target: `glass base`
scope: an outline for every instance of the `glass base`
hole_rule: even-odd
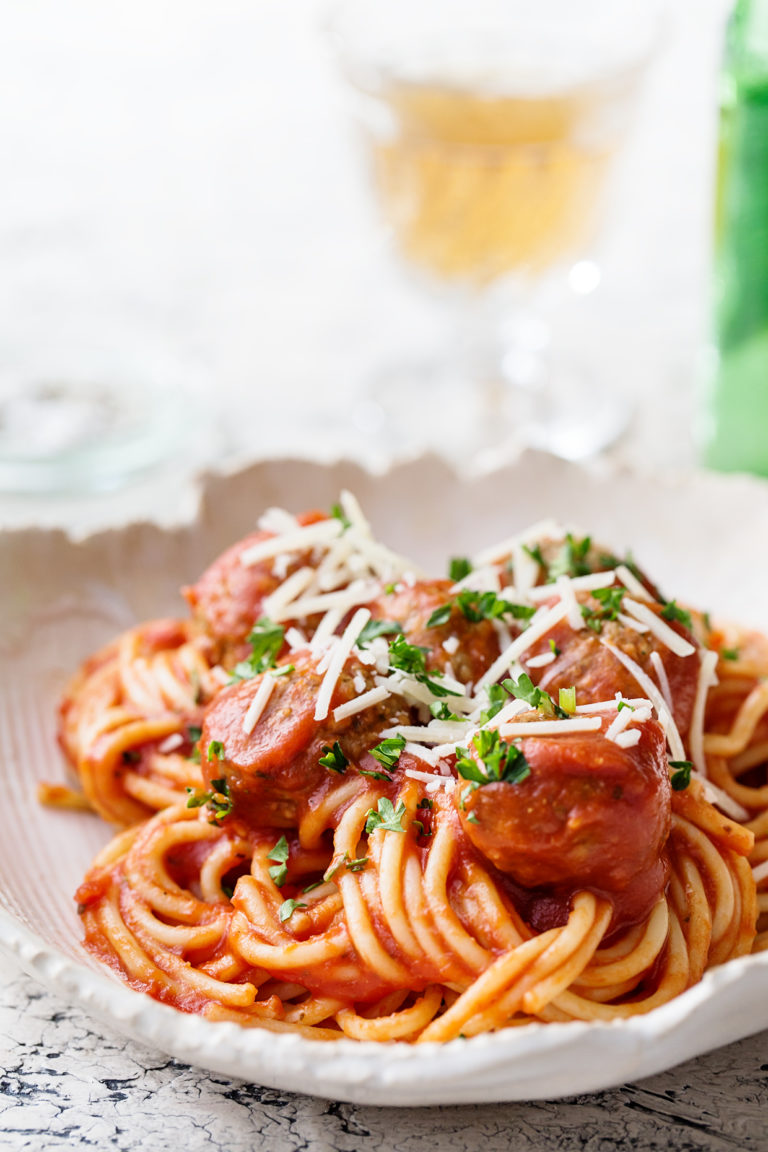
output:
[[[572,461],[586,460],[615,443],[626,428],[631,414],[626,400],[598,376],[571,362],[561,365],[547,362],[546,376],[531,362],[521,362],[505,364],[506,376],[488,374],[475,377],[462,369],[434,361],[389,366],[372,380],[356,406],[352,416],[358,432],[365,437],[377,457],[389,458],[430,450],[437,451],[461,467],[482,469],[494,466],[525,447],[535,447]]]

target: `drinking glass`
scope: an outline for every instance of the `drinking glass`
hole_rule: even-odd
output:
[[[614,440],[627,416],[618,392],[573,358],[559,355],[543,302],[554,293],[588,294],[600,280],[599,266],[588,258],[600,223],[609,177],[627,133],[644,69],[657,36],[659,8],[648,0],[483,0],[350,0],[334,9],[329,26],[364,141],[371,180],[398,253],[408,272],[450,310],[453,339],[440,358],[391,366],[380,375],[368,400],[378,409],[382,433],[396,443],[403,435],[403,415],[434,444],[482,448],[510,439],[550,449],[573,459],[587,456]]]
[[[147,470],[185,454],[201,462],[205,442],[206,412],[204,382],[196,368],[179,355],[139,307],[93,288],[81,294],[73,284],[65,292],[53,273],[26,295],[20,288],[9,303],[8,318],[0,335],[0,492],[24,494],[88,493],[115,489]]]

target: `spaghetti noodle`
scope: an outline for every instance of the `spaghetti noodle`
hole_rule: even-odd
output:
[[[450,580],[429,579],[374,540],[357,502],[346,493],[331,517],[268,512],[258,533],[226,552],[186,594],[193,618],[140,625],[89,660],[61,707],[60,740],[95,810],[123,829],[93,863],[77,894],[88,947],[129,984],[187,1012],[322,1039],[441,1041],[536,1021],[611,1020],[649,1011],[696,983],[707,968],[767,946],[768,850],[768,640],[721,630],[662,597],[640,570],[549,523],[452,567]]]

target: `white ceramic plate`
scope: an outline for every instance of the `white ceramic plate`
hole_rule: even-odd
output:
[[[461,480],[432,458],[401,466],[384,477],[372,477],[352,465],[323,466],[286,461],[264,463],[238,475],[207,480],[197,522],[172,532],[145,524],[99,535],[77,545],[58,532],[31,531],[7,535],[0,546],[0,577],[4,593],[0,621],[0,653],[5,671],[0,686],[0,779],[4,800],[0,857],[0,944],[15,953],[32,975],[130,1035],[190,1063],[273,1087],[369,1104],[414,1105],[548,1098],[596,1090],[658,1072],[695,1055],[768,1027],[768,954],[738,961],[707,974],[697,987],[646,1017],[611,1023],[534,1026],[439,1046],[357,1044],[346,1040],[321,1045],[294,1035],[277,1035],[187,1016],[122,986],[83,951],[72,895],[90,859],[110,835],[107,828],[91,816],[39,809],[35,801],[36,781],[62,779],[63,767],[55,742],[55,704],[62,687],[80,660],[119,630],[140,619],[183,611],[177,587],[194,578],[218,552],[250,529],[266,505],[329,507],[343,486],[354,488],[381,538],[441,575],[448,555],[463,554],[548,515],[571,522],[616,549],[630,548],[667,594],[730,618],[768,629],[768,486],[750,480],[704,476],[670,484],[624,473],[590,472],[536,453],[507,469],[476,481]]]

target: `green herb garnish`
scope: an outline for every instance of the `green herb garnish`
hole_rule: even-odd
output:
[[[430,713],[436,719],[448,721],[456,721],[460,719],[457,715],[450,710],[444,700],[432,702],[429,706]]]
[[[591,537],[587,536],[579,540],[575,539],[572,534],[568,533],[563,544],[558,553],[548,568],[548,582],[553,582],[561,575],[576,577],[589,574],[591,570],[587,557],[591,544]]]
[[[501,739],[497,729],[481,729],[475,735],[471,743],[478,755],[478,761],[471,757],[467,748],[456,747],[456,766],[458,774],[476,787],[495,782],[518,783],[530,775],[530,767],[521,750],[515,743],[509,744]]]
[[[558,698],[559,706],[567,715],[574,715],[576,708],[576,689],[574,685],[570,687],[559,689],[559,694]]]
[[[487,687],[486,692],[489,702],[489,707],[481,711],[480,718],[481,725],[485,725],[498,714],[503,706],[506,699],[506,694],[504,688],[499,684],[492,684]]]
[[[396,809],[388,798],[383,797],[378,800],[377,810],[370,809],[366,815],[365,831],[369,834],[378,829],[384,831],[405,832],[401,822],[406,811],[405,804],[401,800]]]
[[[594,590],[591,594],[601,606],[599,609],[593,609],[587,605],[582,605],[580,610],[587,626],[600,635],[604,622],[613,621],[617,619],[622,606],[622,600],[627,591],[622,587],[609,587]]]
[[[292,898],[282,902],[279,911],[279,919],[282,923],[289,919],[295,910],[300,909],[306,909],[307,905]]]
[[[380,636],[399,634],[403,631],[401,624],[395,621],[372,619],[365,624],[358,637],[356,643],[357,647],[361,648],[366,646],[374,639]]]
[[[669,761],[669,767],[675,769],[671,779],[671,785],[674,791],[680,791],[689,787],[693,766],[692,762],[685,760],[681,761]]]
[[[226,757],[224,745],[221,741],[213,740],[209,742],[206,755],[206,758],[209,763],[215,760],[225,759]]]
[[[677,605],[675,599],[664,604],[660,615],[666,620],[671,622],[674,621],[678,622],[688,629],[692,628],[692,619],[689,611],[681,608]]]
[[[204,792],[187,787],[188,798],[186,808],[197,808],[207,805],[211,811],[212,823],[220,821],[231,813],[235,804],[230,794],[229,785],[224,777],[211,780],[211,790]]]
[[[269,875],[277,887],[282,887],[286,880],[288,871],[287,867],[287,863],[289,856],[289,847],[285,835],[282,835],[267,857],[270,860],[275,861],[275,865],[268,869]]]
[[[452,604],[449,602],[435,609],[430,616],[427,622],[427,628],[432,628],[441,626],[449,621],[452,611]]]
[[[399,735],[394,737],[385,739],[376,746],[370,750],[370,754],[390,773],[396,766],[406,743],[404,736]]]
[[[522,673],[517,681],[511,678],[504,680],[501,685],[510,695],[527,703],[533,708],[547,716],[554,716],[560,719],[568,719],[568,714],[560,705],[555,703],[547,692],[535,686],[527,674]]]
[[[533,606],[520,605],[501,598],[494,591],[479,592],[471,590],[466,590],[458,593],[457,602],[465,618],[472,623],[478,623],[484,620],[501,619],[505,616],[510,616],[514,619],[527,621],[533,616],[536,610]]]
[[[397,635],[389,644],[389,660],[391,667],[409,674],[429,688],[433,695],[440,697],[461,695],[461,693],[436,682],[437,678],[442,678],[443,673],[436,671],[427,673],[426,666],[426,657],[429,652],[428,648],[409,644],[402,635]]]
[[[344,772],[349,763],[340,746],[339,742],[335,741],[333,746],[324,745],[322,748],[323,755],[319,758],[319,764],[329,770],[340,774]]]
[[[470,574],[472,570],[472,565],[469,559],[465,557],[454,557],[450,559],[449,570],[449,578],[456,584]]]
[[[236,665],[231,674],[233,681],[249,679],[275,666],[278,655],[283,645],[285,629],[282,625],[275,623],[263,616],[255,625],[248,636],[248,641],[251,645],[252,651],[250,656]]]

